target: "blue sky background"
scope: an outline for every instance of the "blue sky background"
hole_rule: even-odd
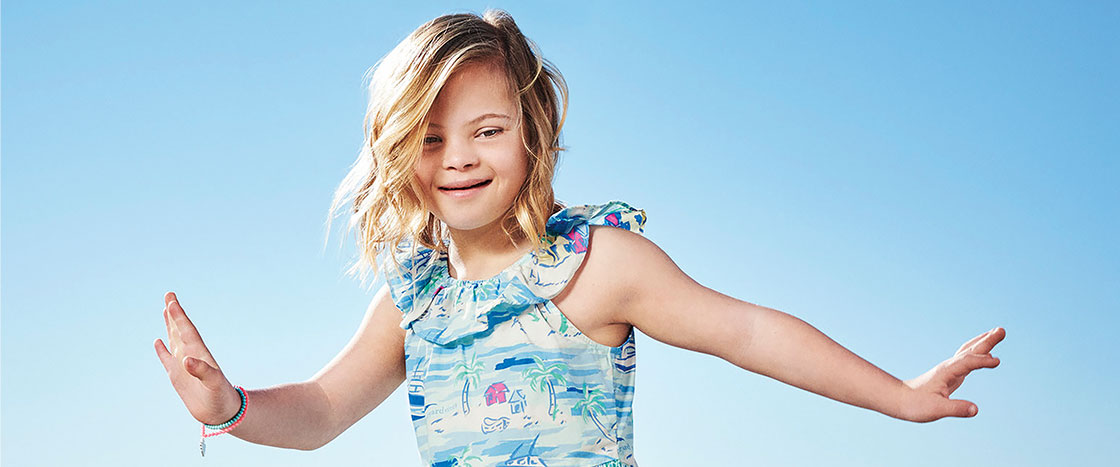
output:
[[[360,145],[364,104],[362,73],[418,25],[439,14],[504,7],[566,76],[572,95],[556,192],[570,204],[623,199],[648,211],[648,234],[693,278],[724,293],[798,316],[890,373],[908,380],[952,355],[962,342],[997,325],[1007,328],[999,369],[976,372],[954,396],[978,403],[979,416],[917,425],[832,401],[745,371],[716,358],[679,350],[640,335],[635,415],[637,459],[645,466],[714,465],[1103,465],[1117,458],[1117,344],[1111,343],[1120,307],[1120,172],[1117,7],[1113,2],[948,2],[925,6],[892,2],[691,3],[621,2],[546,4],[321,2],[6,2],[2,10],[2,464],[11,466],[54,465],[419,465],[402,390],[325,448],[306,453],[256,445],[226,436],[211,441],[204,462],[197,453],[199,429],[170,386],[151,344],[164,334],[161,294],[175,290],[232,382],[253,388],[304,380],[328,362],[349,340],[373,294],[343,272],[353,253],[350,238],[335,233],[324,248],[326,208]]]

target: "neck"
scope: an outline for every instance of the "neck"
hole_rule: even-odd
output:
[[[526,239],[519,239],[515,244],[502,230],[498,221],[491,225],[468,231],[450,230],[451,241],[448,250],[448,263],[450,276],[462,280],[479,280],[489,278],[500,272],[529,251],[530,245]]]

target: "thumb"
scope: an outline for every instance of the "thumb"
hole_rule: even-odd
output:
[[[961,417],[966,418],[975,416],[978,412],[978,407],[972,402],[964,400],[949,400],[949,405],[947,409],[949,416]]]
[[[219,370],[203,360],[194,357],[186,356],[183,361],[184,366],[188,373],[200,380],[201,383],[209,389],[214,389],[220,387],[221,376]]]

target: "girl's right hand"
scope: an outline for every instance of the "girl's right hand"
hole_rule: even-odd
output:
[[[171,383],[193,417],[202,423],[215,425],[223,423],[233,418],[240,409],[241,399],[235,388],[229,383],[205,345],[198,332],[181,307],[174,293],[168,292],[165,296],[165,307],[163,314],[167,331],[170,350],[164,345],[163,340],[157,338],[155,342],[155,350],[169,376]]]

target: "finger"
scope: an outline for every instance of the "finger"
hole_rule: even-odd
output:
[[[180,338],[184,344],[195,343],[202,344],[202,340],[193,323],[177,301],[171,301],[168,306],[168,310],[172,317]]]
[[[180,332],[175,320],[168,308],[164,308],[164,313],[168,329],[168,344],[170,351],[173,355],[180,355],[183,346]]]
[[[170,316],[169,308],[171,303],[178,301],[177,297],[175,293],[170,291],[165,294],[164,298],[165,304],[165,312]],[[173,320],[171,320],[171,324],[173,329],[174,329],[175,324]]]
[[[964,400],[948,400],[944,409],[947,413],[948,416],[967,418],[975,416],[978,412],[978,407],[972,402]]]
[[[161,339],[156,338],[154,345],[157,354],[166,372],[170,374],[174,364],[174,357],[168,350]]]
[[[971,347],[979,341],[990,334],[992,331],[987,332],[979,335],[971,339],[960,347],[956,353],[957,354],[964,353],[970,351]]]
[[[185,311],[177,301],[172,301],[168,304],[167,311],[170,318],[171,318],[172,330],[174,334],[172,340],[172,350],[174,355],[181,356],[186,352],[202,358],[212,359],[206,346],[190,318],[186,315]]]
[[[165,307],[162,312],[163,317],[167,334],[167,338],[170,340],[173,334],[172,325],[170,318],[168,314],[167,308]]]
[[[184,366],[191,375],[199,379],[202,384],[209,389],[214,390],[221,388],[222,375],[219,370],[212,366],[208,363],[200,359],[188,356],[183,359]]]
[[[998,366],[1000,362],[999,358],[986,354],[966,354],[957,360],[953,373],[959,376],[964,376],[977,369],[984,368],[994,368]]]
[[[994,346],[1003,340],[1006,336],[1006,332],[1003,328],[997,327],[989,333],[986,337],[975,344],[973,349],[973,353],[990,353]]]

